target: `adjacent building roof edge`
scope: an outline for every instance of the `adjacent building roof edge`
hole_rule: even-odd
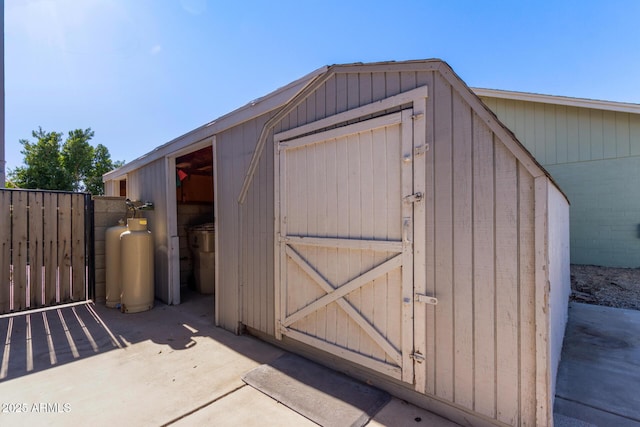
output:
[[[486,97],[506,99],[570,106],[585,108],[640,114],[640,104],[618,102],[561,96],[550,95],[511,91],[480,88],[470,88],[474,93],[481,97]]]

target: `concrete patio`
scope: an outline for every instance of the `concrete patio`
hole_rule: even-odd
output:
[[[149,312],[128,315],[92,303],[0,318],[0,426],[37,425],[114,425],[156,426],[175,425],[257,426],[268,425],[291,426],[316,425],[309,420],[244,383],[240,377],[261,364],[272,362],[283,354],[282,350],[249,336],[236,336],[213,326],[212,298],[190,294],[181,306],[159,305]],[[555,413],[555,426],[640,426],[640,312],[571,303],[558,380]],[[370,420],[368,426],[451,426],[456,425],[423,409],[394,398]]]
[[[115,424],[137,426],[188,425],[261,425],[299,426],[316,424],[243,383],[241,376],[259,365],[275,360],[284,351],[249,336],[236,336],[213,326],[213,298],[189,295],[184,304],[177,306],[158,305],[149,312],[126,315],[98,304],[85,304],[0,319],[0,385],[3,406],[0,415],[0,425],[76,425],[111,426]],[[449,426],[453,424],[433,414],[399,400],[393,399],[367,424],[371,426]]]

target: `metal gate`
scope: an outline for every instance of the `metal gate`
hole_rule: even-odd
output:
[[[87,300],[92,289],[93,275],[90,266],[92,247],[92,229],[93,219],[90,194],[29,190],[0,189],[0,314],[77,301]]]
[[[279,301],[277,337],[283,335],[407,382],[413,383],[413,217],[413,152],[412,109],[402,111],[338,128],[278,143],[276,158],[280,181],[276,197],[279,225]]]

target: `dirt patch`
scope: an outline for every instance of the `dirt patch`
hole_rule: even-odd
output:
[[[571,265],[571,281],[572,293],[570,299],[579,302],[620,308],[640,310],[640,268],[622,268],[602,267],[586,265]]]

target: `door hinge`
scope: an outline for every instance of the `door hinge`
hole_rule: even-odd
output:
[[[417,193],[403,197],[403,201],[407,203],[417,203],[422,201],[424,197],[422,192],[417,192]]]
[[[415,301],[433,305],[437,305],[438,301],[437,298],[421,294],[415,294]]]
[[[420,352],[416,351],[417,352],[413,352],[410,356],[415,362],[420,363],[424,362],[426,360],[424,354],[423,356]]]

